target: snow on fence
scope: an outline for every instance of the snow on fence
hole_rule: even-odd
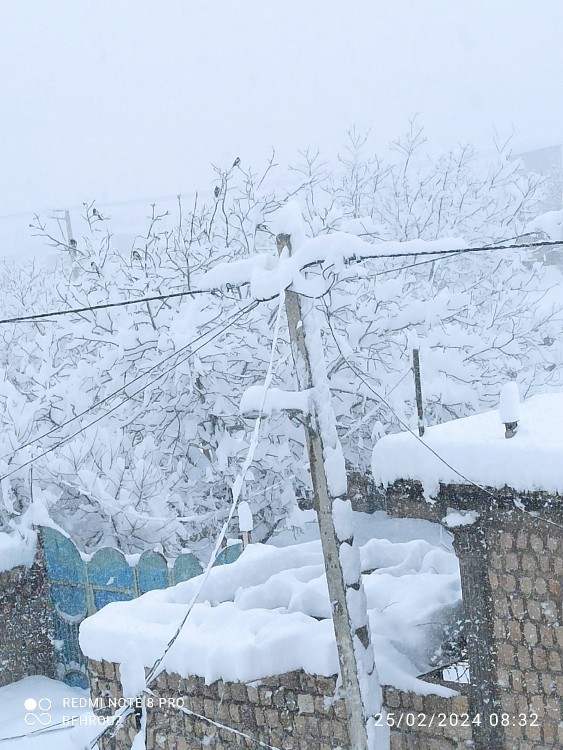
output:
[[[102,548],[90,556],[82,556],[71,540],[53,528],[42,527],[40,531],[41,545],[43,549],[52,615],[57,675],[68,684],[77,687],[88,687],[88,683],[85,659],[79,646],[78,635],[80,623],[110,602],[131,600],[149,591],[166,588],[199,575],[203,569],[198,559],[190,553],[183,553],[171,562],[158,552],[148,550],[139,555],[126,556],[115,548]],[[232,564],[239,556],[242,548],[239,543],[223,548],[214,565]]]

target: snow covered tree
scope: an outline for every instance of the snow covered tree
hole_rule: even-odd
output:
[[[44,497],[54,518],[88,551],[109,542],[131,553],[160,543],[169,555],[187,547],[203,554],[227,512],[231,482],[246,448],[252,423],[239,414],[239,401],[246,387],[262,381],[267,367],[275,302],[263,302],[211,340],[253,300],[244,276],[229,263],[260,255],[266,267],[277,259],[270,217],[288,198],[299,200],[309,237],[341,232],[357,235],[377,248],[380,242],[458,236],[477,246],[520,235],[527,220],[541,210],[542,180],[523,172],[504,146],[493,163],[483,164],[468,147],[430,157],[415,122],[406,137],[395,142],[386,161],[369,153],[369,140],[352,132],[337,168],[330,170],[316,154],[303,153],[300,166],[281,176],[273,157],[260,174],[237,166],[217,172],[211,201],[196,200],[188,209],[180,199],[174,214],[152,208],[146,228],[124,253],[110,233],[111,221],[93,204],[85,205],[74,256],[65,251],[54,268],[2,266],[2,317],[67,307],[78,308],[167,293],[196,291],[210,268],[222,282],[217,291],[24,323],[5,324],[0,330],[0,348],[4,374],[0,395],[4,446],[1,468],[4,475],[50,447],[54,450],[33,463],[34,494]],[[353,260],[341,267],[309,270],[330,290],[316,302],[330,322],[323,335],[340,438],[349,470],[367,473],[374,439],[398,426],[396,417],[373,391],[384,397],[398,417],[409,422],[414,411],[409,339],[414,329],[419,335],[426,417],[429,424],[497,405],[501,383],[516,378],[523,396],[561,386],[559,270],[540,264],[525,248],[463,255],[429,261],[425,258]],[[281,415],[272,415],[244,491],[255,518],[254,540],[260,541],[287,525],[299,527],[297,500],[308,495],[310,486],[301,425]],[[2,521],[5,525],[25,507],[31,497],[28,467],[4,480]],[[275,385],[287,388],[292,376],[287,330],[283,332]],[[36,231],[65,250],[67,246],[37,217]],[[32,440],[36,442],[14,454],[12,450]],[[365,374],[361,382],[350,364]],[[58,448],[57,441],[78,433]],[[268,189],[279,179],[284,188]]]

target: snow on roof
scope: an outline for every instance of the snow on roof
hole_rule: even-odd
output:
[[[540,232],[544,234],[548,240],[556,242],[563,241],[563,209],[547,212],[534,218],[525,226],[524,231],[529,233]]]
[[[518,491],[544,491],[554,494],[563,494],[563,393],[534,396],[520,405],[520,419],[516,436],[506,440],[504,427],[497,409],[427,428],[422,439],[408,432],[385,436],[375,444],[372,459],[372,468],[375,481],[387,486],[400,479],[421,481],[426,496],[437,496],[440,483],[467,484],[467,479],[480,485],[496,488],[508,486]],[[425,446],[431,448],[453,468],[447,466]]]
[[[320,541],[315,541],[278,548],[260,544],[250,545],[235,563],[212,569],[208,581],[183,630],[162,664],[165,670],[185,676],[198,675],[210,683],[218,679],[247,682],[300,669],[308,673],[329,676],[339,671]],[[453,694],[445,687],[426,683],[416,677],[432,669],[431,658],[443,641],[443,621],[458,615],[461,593],[457,559],[453,553],[422,539],[399,543],[372,538],[361,549],[362,569],[369,572],[364,578],[374,648],[381,682],[421,693]],[[80,630],[81,650],[90,658],[121,663],[124,679],[156,661],[177,627],[199,583],[199,577],[164,590],[150,592],[133,601],[111,603],[82,623]],[[129,663],[131,653],[144,663],[136,666]]]

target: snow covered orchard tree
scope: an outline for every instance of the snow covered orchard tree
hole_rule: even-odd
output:
[[[21,394],[22,373],[13,366],[24,358],[15,356],[22,339],[6,342],[13,368],[14,392],[31,413],[25,437],[35,437],[93,409],[68,427],[40,441],[36,453],[109,411],[108,415],[35,463],[35,483],[48,499],[52,515],[87,551],[108,542],[132,553],[161,542],[172,555],[185,546],[204,552],[217,525],[223,521],[229,507],[229,484],[236,474],[238,458],[246,451],[247,423],[239,414],[236,393],[265,366],[269,341],[268,318],[263,309],[249,314],[215,340],[204,338],[201,353],[196,342],[201,333],[219,331],[250,302],[244,290],[237,290],[86,312],[31,326],[55,336],[29,334],[34,347],[43,346],[29,367],[45,369],[49,361],[54,374],[51,384],[36,381],[34,391]],[[250,233],[237,229],[231,212],[228,225],[216,221],[217,196],[213,210],[205,206],[197,215],[180,216],[176,227],[159,229],[167,218],[153,211],[147,232],[136,239],[129,255],[117,250],[110,233],[98,230],[105,220],[93,206],[85,206],[85,232],[77,244],[75,258],[63,257],[47,283],[51,293],[40,309],[83,307],[192,288],[193,274],[199,277],[212,260],[215,243],[222,250],[227,231],[232,255],[244,252]],[[300,432],[297,425],[284,425],[282,433],[274,429],[260,446],[249,489],[258,523],[255,539],[266,538],[295,507],[295,460],[302,448],[285,439]],[[35,455],[32,446],[15,455],[6,471]],[[14,448],[26,441],[17,438],[22,409],[11,418]],[[164,376],[136,394],[137,389],[164,371]],[[237,205],[239,225],[245,221],[239,196]],[[124,394],[110,395],[137,378]],[[18,474],[8,481],[12,487],[22,482]],[[35,412],[40,408],[50,416],[37,418]],[[215,239],[213,227],[218,227],[219,239]],[[223,174],[222,189],[228,185]]]
[[[315,175],[322,188],[303,193],[303,202],[307,213],[306,220],[314,234],[338,229],[377,240],[435,239],[446,236],[457,236],[472,240],[492,241],[518,235],[527,219],[540,213],[545,197],[546,179],[524,171],[519,161],[511,157],[510,138],[503,140],[496,136],[494,141],[495,157],[484,159],[469,145],[459,145],[447,151],[432,153],[427,148],[427,139],[417,118],[413,118],[407,132],[389,145],[387,158],[371,152],[369,133],[361,133],[354,129],[349,131],[346,145],[337,159],[342,169],[329,171],[319,154],[304,153],[300,164],[293,169],[305,177]]]
[[[417,331],[421,340],[425,408],[428,421],[440,421],[496,405],[498,390],[504,380],[518,376],[526,394],[561,386],[558,364],[561,360],[555,332],[561,325],[561,307],[555,290],[561,278],[559,273],[534,261],[532,253],[523,248],[428,261],[424,258],[367,260],[340,270],[326,299],[331,328],[340,344],[327,337],[331,380],[347,461],[361,471],[368,471],[366,448],[383,433],[398,426],[393,412],[408,422],[414,411],[414,390],[410,373],[409,332]],[[328,196],[331,221],[327,223],[325,211],[305,200],[310,223],[320,235],[340,228],[375,244],[387,240],[435,239],[441,236],[460,236],[460,245],[482,245],[519,236],[530,216],[541,208],[543,192],[542,179],[522,172],[517,161],[511,161],[507,143],[501,145],[497,159],[488,164],[480,162],[470,148],[461,148],[435,158],[423,157],[424,140],[421,131],[412,126],[407,137],[393,143],[393,153],[400,158],[388,164],[365,153],[366,140],[352,133],[347,153],[342,157],[343,173],[332,177]],[[359,382],[346,360],[366,375],[369,386]],[[382,403],[380,395],[388,400],[391,410]]]
[[[541,204],[542,184],[509,159],[508,146],[486,165],[467,147],[428,157],[422,134],[413,124],[406,138],[397,140],[386,160],[369,153],[369,141],[353,133],[337,169],[330,169],[316,153],[304,152],[301,166],[282,176],[273,157],[260,174],[239,163],[218,171],[207,199],[179,200],[176,209],[150,211],[146,228],[126,247],[112,236],[106,212],[86,204],[80,228],[74,216],[76,241],[74,261],[49,226],[38,221],[36,231],[65,251],[56,267],[47,271],[5,266],[1,307],[6,316],[65,307],[80,307],[181,290],[196,290],[210,268],[218,270],[222,292],[82,313],[44,321],[4,326],[0,333],[5,376],[0,395],[5,443],[4,474],[125,400],[123,404],[33,465],[35,489],[48,495],[52,513],[86,550],[111,541],[130,553],[161,542],[171,554],[186,546],[203,551],[226,512],[230,484],[246,448],[250,424],[237,411],[241,392],[266,373],[273,305],[266,302],[196,353],[189,343],[204,332],[219,329],[251,300],[243,275],[225,277],[220,264],[260,256],[265,268],[276,258],[269,216],[291,196],[300,202],[309,237],[327,235],[340,230],[378,246],[388,240],[459,236],[474,246],[517,235]],[[526,249],[478,253],[429,262],[424,258],[367,260],[311,272],[330,290],[324,297],[331,325],[322,333],[339,432],[348,469],[367,473],[374,439],[398,425],[395,417],[372,391],[384,396],[400,419],[409,420],[414,411],[408,336],[413,329],[419,333],[426,416],[430,423],[496,405],[501,382],[517,377],[523,395],[561,386],[560,306],[556,292],[560,272],[533,261]],[[259,446],[247,492],[257,524],[252,538],[259,542],[286,524],[299,526],[296,498],[307,494],[308,478],[301,426],[279,415],[270,418],[268,436]],[[5,518],[14,516],[29,500],[29,470],[13,474],[4,486]],[[291,382],[287,331],[281,332],[287,355],[280,358],[279,385]],[[58,431],[14,455],[9,451],[53,428]],[[127,400],[111,393],[138,376]],[[134,396],[132,392],[169,367],[170,371]],[[92,411],[59,431],[58,427],[90,407]],[[366,383],[358,380],[349,363],[365,374]]]

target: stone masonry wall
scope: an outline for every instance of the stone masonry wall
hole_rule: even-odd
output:
[[[216,750],[257,747],[257,740],[284,750],[351,750],[347,736],[345,704],[341,696],[335,698],[336,677],[313,676],[296,671],[249,684],[216,682],[206,686],[202,678],[194,677],[184,679],[174,674],[162,674],[153,686],[153,706],[147,709],[147,750],[194,750],[203,744]],[[472,747],[471,728],[463,725],[463,718],[454,722],[451,717],[468,714],[468,701],[464,695],[448,699],[435,696],[420,697],[389,688],[385,690],[386,703],[395,723],[391,729],[391,750],[467,750]],[[106,662],[89,661],[88,665],[93,699],[111,695],[116,701],[122,696],[117,665]],[[114,740],[108,733],[100,743],[101,750],[129,750],[137,729],[132,716]],[[236,729],[241,735],[229,731],[221,726]],[[428,726],[430,715],[435,715],[435,720]],[[396,726],[400,713],[404,719]],[[411,720],[415,722],[415,726],[407,727]],[[104,713],[114,713],[114,708]]]
[[[525,514],[513,512],[504,518],[502,527],[491,527],[489,534],[490,560],[489,578],[493,592],[493,630],[497,648],[497,678],[501,708],[505,715],[523,717],[511,721],[505,729],[507,750],[540,750],[563,747],[563,617],[561,588],[563,580],[563,535],[561,529],[538,521]]]
[[[36,674],[54,677],[53,645],[51,639],[50,617],[44,569],[39,559],[30,569],[24,566],[0,573],[0,686],[19,680],[26,676]]]
[[[449,698],[433,695],[421,696],[387,687],[384,690],[384,702],[388,713],[387,717],[391,727],[391,750],[468,750],[474,747],[472,736],[472,727],[470,719],[468,697],[462,694]]]
[[[563,498],[542,492],[517,493],[509,488],[479,491],[475,488],[457,485],[442,486],[435,503],[428,504],[416,482],[400,482],[388,491],[388,511],[399,517],[415,517],[440,522],[450,508],[479,511],[480,517],[476,523],[454,529],[454,546],[460,562],[471,684],[469,690],[470,712],[488,716],[487,722],[474,730],[475,750],[554,750],[563,746]]]
[[[264,679],[257,683],[246,684],[217,681],[208,686],[200,677],[182,678],[175,674],[161,674],[152,686],[155,702],[164,701],[164,706],[155,705],[147,709],[147,750],[200,750],[205,739],[206,746],[216,749],[256,747],[256,740],[288,750],[350,750],[347,734],[343,699],[334,700],[337,678],[306,675],[302,672],[292,672],[278,677]],[[118,667],[107,662],[89,661],[88,666],[93,698],[110,695],[117,699],[122,695]],[[123,750],[130,748],[132,736],[137,732],[131,720],[119,734],[116,749]],[[105,750],[114,750],[111,739],[107,738],[99,744]],[[253,738],[251,740],[221,728],[223,724]],[[180,703],[187,713],[179,708]]]

